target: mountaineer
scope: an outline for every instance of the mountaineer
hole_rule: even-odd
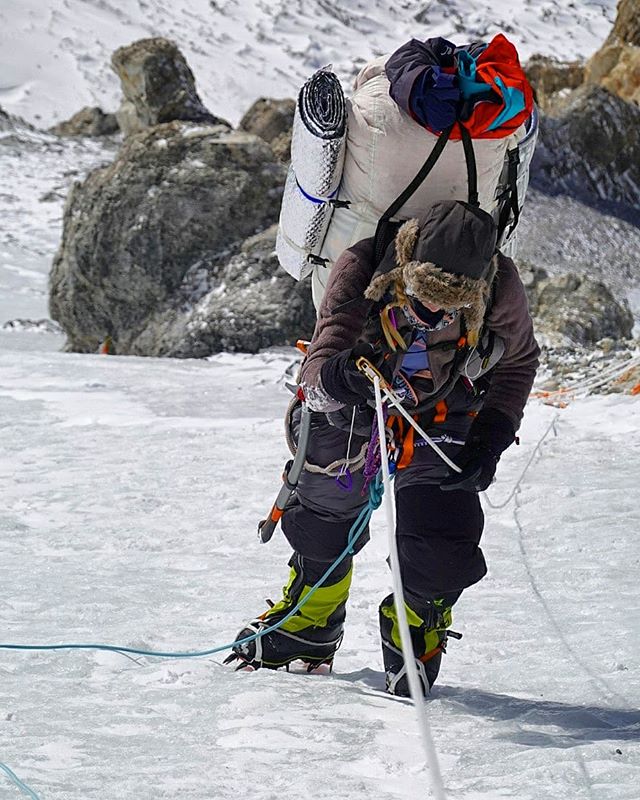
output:
[[[377,260],[375,238],[366,238],[344,251],[333,267],[319,311],[317,324],[299,377],[300,394],[313,414],[305,465],[293,497],[281,519],[282,530],[294,550],[282,599],[240,631],[238,639],[264,630],[287,614],[345,548],[351,527],[367,500],[362,492],[367,483],[367,454],[375,427],[372,383],[355,364],[362,355],[379,371],[410,414],[462,471],[455,474],[391,406],[387,410],[387,441],[395,467],[396,529],[402,578],[415,658],[426,695],[437,677],[452,622],[452,608],[464,590],[481,580],[487,570],[480,544],[484,521],[478,494],[492,483],[500,455],[514,442],[538,364],[538,351],[524,289],[513,261],[496,250],[498,230],[492,215],[467,201],[447,200],[435,204],[421,217],[404,222]],[[312,670],[332,662],[341,641],[354,561],[349,555],[290,620],[255,641],[234,646],[232,656],[241,666],[277,668],[301,659]],[[393,595],[380,602],[379,619],[387,688],[391,694],[409,694]],[[290,424],[295,439],[300,417],[299,403],[291,415]],[[366,543],[368,533],[356,542],[355,553]]]

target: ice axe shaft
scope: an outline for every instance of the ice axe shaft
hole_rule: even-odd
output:
[[[268,517],[258,524],[258,536],[261,543],[267,543],[271,538],[287,504],[296,490],[298,481],[304,467],[311,427],[311,412],[303,402],[302,407],[297,448],[295,457],[286,464],[283,476],[283,484],[276,498]]]

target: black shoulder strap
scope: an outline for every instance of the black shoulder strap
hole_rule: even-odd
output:
[[[468,201],[471,206],[476,207],[480,207],[477,186],[477,168],[474,149],[472,139],[468,130],[463,124],[460,124],[461,137],[464,151],[467,170],[468,186]]]
[[[379,220],[375,235],[374,264],[379,265],[389,244],[388,231],[390,221],[417,190],[432,170],[443,151],[450,137],[453,128],[452,124],[448,129],[443,130],[424,164],[411,182],[386,210]],[[472,139],[466,127],[460,123],[461,134],[467,170],[468,190],[468,203],[475,207],[479,206],[477,186],[477,168]]]
[[[507,180],[507,199],[501,210],[498,225],[498,240],[500,241],[508,225],[511,214],[513,215],[513,220],[510,232],[514,230],[518,223],[519,219],[520,211],[517,182],[518,170],[520,159],[518,146],[508,151]]]
[[[436,164],[450,136],[453,125],[443,130],[425,162],[412,181],[392,203],[383,214],[380,219],[376,231],[374,257],[376,266],[380,263],[388,244],[386,240],[386,232],[390,219],[397,213],[423,182]]]

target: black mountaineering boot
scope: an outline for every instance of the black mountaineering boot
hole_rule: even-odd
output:
[[[309,594],[311,588],[326,570],[330,564],[312,561],[295,553],[290,561],[291,571],[289,580],[283,591],[283,599],[244,627],[237,635],[237,641],[225,663],[239,662],[236,669],[247,667],[277,669],[294,661],[303,661],[310,672],[323,664],[331,666],[334,655],[342,640],[345,609],[352,577],[352,558],[347,558],[309,598],[301,608],[279,628],[245,643],[241,640],[266,630],[287,616],[298,602]]]
[[[320,628],[307,632],[305,636],[290,633],[279,628],[249,642],[236,644],[232,647],[233,652],[224,663],[239,661],[237,669],[248,667],[255,669],[262,668],[277,669],[283,666],[287,667],[292,661],[304,661],[309,672],[324,664],[331,665],[335,653],[341,642],[343,634],[341,626],[330,628]],[[270,616],[264,619],[258,618],[250,623],[238,633],[237,639],[240,640],[267,629],[279,620]]]
[[[446,651],[447,637],[462,638],[460,634],[448,630],[452,620],[451,608],[438,599],[421,604],[419,609],[411,608],[405,601],[405,606],[415,657],[415,661],[425,697],[429,692],[439,673],[442,655]],[[388,595],[380,604],[379,613],[383,659],[386,675],[386,684],[388,693],[400,696],[410,696],[405,664],[403,656],[397,614],[392,595]]]

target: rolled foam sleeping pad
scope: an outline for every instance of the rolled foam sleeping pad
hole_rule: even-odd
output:
[[[317,71],[304,85],[300,91],[294,117],[291,151],[291,163],[286,182],[281,209],[276,245],[276,252],[281,266],[296,279],[301,280],[313,271],[313,256],[319,255],[334,208],[330,201],[337,195],[341,180],[346,148],[347,114],[345,97],[339,79],[328,68]]]

